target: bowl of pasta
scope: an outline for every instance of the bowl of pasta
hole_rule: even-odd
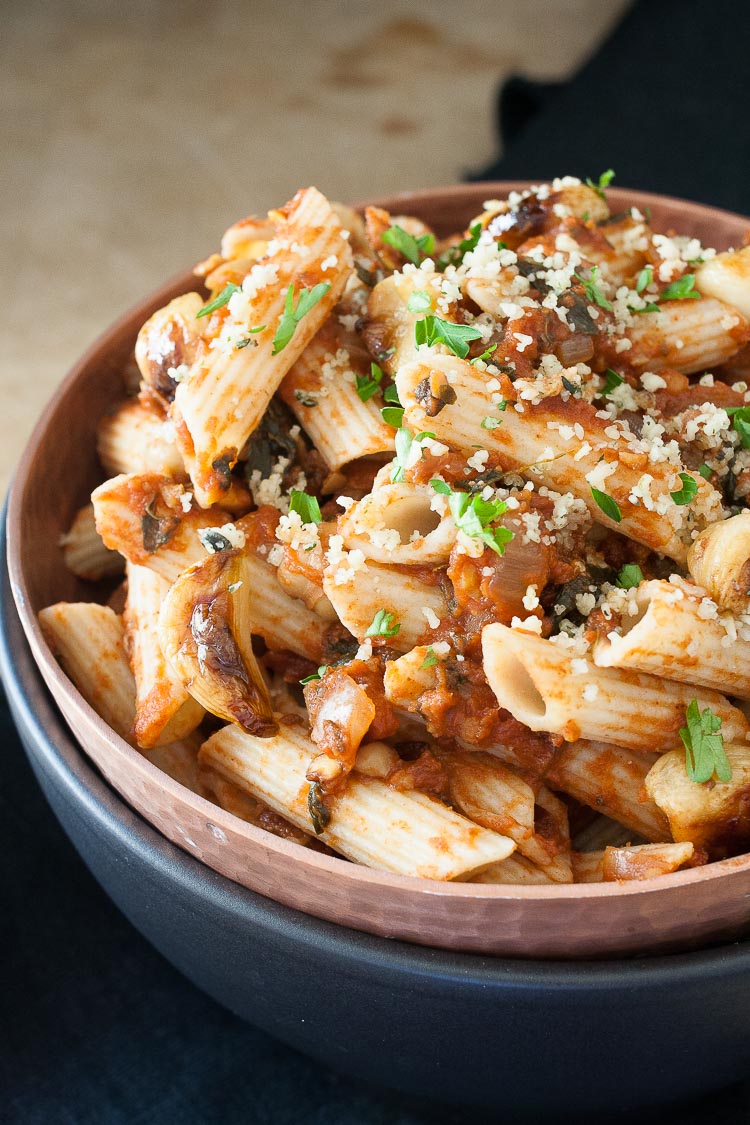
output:
[[[609,187],[607,174],[596,184],[566,177],[545,185],[481,184],[412,193],[349,209],[308,187],[266,218],[245,218],[225,231],[219,251],[120,319],[74,367],[38,424],[12,486],[7,520],[10,585],[36,665],[79,743],[114,789],[165,837],[226,878],[301,913],[374,935],[468,954],[574,959],[685,949],[738,937],[750,923],[750,711],[750,512],[750,250],[741,248],[747,220],[708,207]]]

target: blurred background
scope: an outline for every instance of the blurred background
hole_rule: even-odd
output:
[[[313,183],[334,198],[351,201],[382,193],[453,182],[473,173],[498,155],[497,91],[511,73],[551,82],[567,78],[593,53],[628,6],[627,0],[411,0],[248,0],[199,0],[117,0],[3,0],[0,45],[0,157],[4,190],[0,198],[0,226],[11,285],[5,301],[6,331],[0,361],[3,408],[0,414],[0,486],[4,492],[35,418],[70,365],[112,320],[151,289],[212,251],[230,221],[284,202],[301,186]]]

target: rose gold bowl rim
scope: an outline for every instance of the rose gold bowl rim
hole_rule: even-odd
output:
[[[37,448],[61,404],[87,366],[117,333],[131,327],[133,336],[150,313],[176,295],[196,285],[194,275],[189,271],[178,275],[122,315],[101,334],[73,366],[45,408],[28,441],[9,494],[7,522],[9,572],[12,592],[33,656],[54,696],[68,697],[73,713],[118,755],[128,757],[178,802],[187,801],[220,829],[228,823],[237,830],[237,818],[179,784],[148,761],[109,728],[80,695],[63,672],[45,640],[32,607],[19,549],[21,520]],[[397,888],[417,894],[498,902],[551,902],[649,896],[676,888],[687,887],[750,870],[750,853],[643,882],[625,883],[525,885],[491,885],[435,881],[374,870],[306,849],[240,821],[247,842],[343,881],[387,890]],[[497,197],[531,186],[529,181],[502,181],[465,184],[398,193],[377,200],[378,204],[392,211],[418,209],[421,203],[446,198],[474,201]],[[620,188],[608,190],[608,198],[617,206],[672,206],[685,217],[750,222],[738,214],[669,196]]]

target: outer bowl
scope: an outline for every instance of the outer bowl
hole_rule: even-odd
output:
[[[367,932],[453,950],[519,957],[588,958],[691,947],[743,934],[750,923],[750,855],[640,883],[505,887],[420,880],[369,870],[274,837],[218,808],[167,777],[109,729],[72,686],[48,648],[36,621],[37,610],[57,600],[91,600],[93,591],[66,573],[57,542],[101,475],[94,450],[97,420],[120,394],[119,375],[132,350],[138,328],[152,311],[196,283],[187,273],[153,295],[114,324],[76,364],[44,412],[22,459],[10,497],[8,516],[8,561],[11,585],[24,631],[43,677],[77,739],[115,789],[169,839],[233,881],[305,913]],[[739,243],[749,221],[737,215],[669,198],[621,190],[609,193],[614,211],[633,204],[651,210],[655,226],[695,235],[720,248]],[[391,210],[416,212],[443,233],[462,228],[486,198],[526,186],[518,183],[491,183],[430,190],[377,201]]]
[[[516,1111],[601,1111],[688,1098],[747,1076],[750,1057],[750,945],[746,943],[655,958],[585,963],[524,961],[431,950],[346,929],[284,907],[227,880],[161,836],[105,783],[72,739],[48,695],[27,645],[4,572],[0,592],[0,669],[13,715],[36,775],[58,819],[95,877],[141,933],[193,982],[236,1013],[321,1062],[360,1078],[431,1099],[493,1106],[505,1116]]]

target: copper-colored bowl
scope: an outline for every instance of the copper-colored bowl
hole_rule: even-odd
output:
[[[148,316],[174,296],[195,287],[195,277],[186,272],[118,320],[76,364],[41,417],[21,461],[8,505],[8,560],[11,583],[23,627],[43,677],[76,737],[107,779],[129,803],[169,839],[234,881],[300,911],[363,931],[447,949],[533,958],[581,958],[685,948],[738,937],[750,929],[750,856],[743,856],[640,883],[536,886],[491,886],[421,880],[371,870],[299,847],[237,819],[169,778],[115,734],[80,696],[54,658],[38,626],[36,614],[42,607],[60,600],[92,600],[92,589],[66,572],[57,542],[102,475],[96,456],[95,436],[98,419],[121,394],[120,374],[131,353],[138,329]],[[720,249],[740,243],[749,221],[730,213],[679,200],[621,189],[608,192],[613,210],[650,207],[655,228],[693,235]],[[416,192],[376,201],[392,211],[419,215],[444,235],[461,228],[481,209],[483,200],[528,186],[520,183],[484,183]]]

